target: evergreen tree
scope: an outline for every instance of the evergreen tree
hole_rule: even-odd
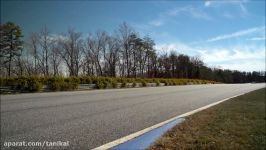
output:
[[[1,24],[0,29],[0,56],[1,62],[3,65],[8,64],[7,68],[8,72],[8,76],[10,76],[11,75],[12,63],[13,58],[17,56],[20,56],[22,48],[22,34],[21,30],[19,26],[11,22],[8,22],[4,24]]]

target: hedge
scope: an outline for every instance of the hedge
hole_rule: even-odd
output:
[[[100,89],[111,88],[117,88],[118,84],[116,83],[121,83],[121,87],[127,87],[127,83],[132,83],[132,87],[136,87],[137,83],[141,83],[143,87],[147,86],[147,83],[156,83],[156,87],[160,85],[160,83],[165,83],[166,86],[178,85],[195,84],[212,84],[217,83],[219,82],[205,80],[191,79],[174,79],[152,78],[123,78],[101,77],[88,76],[72,77],[45,77],[31,76],[27,77],[23,76],[22,77],[18,77],[6,78],[0,77],[0,85],[3,87],[9,87],[14,90],[16,90],[22,92],[37,92],[41,90],[43,86],[43,85],[47,85],[48,90],[51,91],[63,91],[74,90],[78,88],[79,84],[96,84],[96,88]]]

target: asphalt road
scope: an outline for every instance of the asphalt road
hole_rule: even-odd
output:
[[[60,148],[73,149],[91,149],[106,143],[153,125],[166,120],[172,117],[223,99],[229,97],[242,93],[265,87],[265,84],[219,84],[215,85],[197,85],[160,87],[146,88],[120,89],[70,92],[36,93],[34,94],[1,95],[1,148],[7,148],[3,146],[4,142],[38,142],[49,141],[53,142],[60,141],[64,142],[69,141],[70,147],[43,147],[43,149],[56,149]],[[40,147],[33,147],[35,149]]]

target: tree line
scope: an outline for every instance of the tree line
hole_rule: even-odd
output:
[[[215,68],[210,68],[197,56],[191,57],[184,54],[178,54],[175,50],[168,53],[160,53],[155,48],[155,42],[148,36],[142,37],[131,27],[126,23],[122,23],[115,32],[111,34],[105,31],[99,31],[92,33],[85,37],[80,33],[71,28],[65,33],[58,35],[51,34],[46,27],[42,28],[39,32],[30,33],[29,37],[23,38],[22,32],[19,26],[11,22],[1,24],[0,35],[1,33],[1,49],[0,53],[1,63],[1,77],[26,76],[34,75],[39,76],[95,76],[140,78],[187,78],[211,80],[227,83],[264,82],[265,82],[265,72],[246,72],[226,70]]]

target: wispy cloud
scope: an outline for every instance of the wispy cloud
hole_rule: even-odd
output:
[[[150,25],[155,26],[161,26],[165,23],[164,22],[162,19],[156,19],[158,20],[153,20],[149,22]]]
[[[265,35],[264,37],[253,37],[246,40],[254,41],[257,41],[266,40],[266,39]]]
[[[155,27],[159,27],[164,25],[166,21],[172,20],[172,18],[177,16],[180,15],[188,15],[190,17],[197,19],[210,20],[212,19],[208,14],[201,10],[195,7],[190,6],[186,6],[184,7],[179,7],[171,9],[168,10],[159,14],[158,14],[157,18],[154,19],[148,22],[145,26]]]
[[[214,63],[231,62],[238,62],[236,61],[241,60],[260,59],[264,59],[265,55],[265,52],[263,48],[261,46],[260,49],[255,51],[253,48],[255,47],[247,47],[250,49],[248,49],[243,46],[244,47],[234,47],[232,52],[229,48],[211,48],[215,50],[210,50],[210,48],[208,48],[208,50],[203,51],[199,51],[204,59],[208,62],[210,63]]]
[[[188,15],[194,18],[199,19],[210,20],[212,19],[208,14],[201,10],[195,7],[189,6],[185,6],[187,7],[178,7],[174,9],[169,10],[167,14],[170,16],[173,16],[182,15],[180,14],[184,15]]]
[[[204,2],[204,6],[207,7],[219,7],[225,5],[234,5],[238,7],[240,9],[242,17],[243,16],[247,16],[249,13],[245,5],[248,1],[249,0],[207,0]]]
[[[190,53],[190,55],[193,50],[193,48],[186,44],[178,41],[177,42],[165,43],[161,44],[157,44],[155,47],[157,50],[169,53],[172,51],[176,51],[178,53],[182,53],[186,54]]]
[[[202,10],[196,7],[190,6],[185,6],[183,7],[178,7],[167,10],[156,15],[158,16],[152,20],[149,21],[145,23],[135,23],[135,25],[134,26],[138,27],[136,28],[146,29],[154,27],[158,27],[162,26],[166,24],[166,22],[174,22],[173,16],[174,17],[175,17],[179,15],[185,15],[192,18],[204,20],[211,20],[212,18],[206,13]]]
[[[236,5],[244,4],[248,2],[248,0],[205,0],[204,5],[204,6],[208,7],[212,7],[219,6],[227,4]]]
[[[204,4],[207,8],[208,7],[211,5],[211,1],[210,0],[206,0]]]
[[[226,47],[210,46],[209,45],[201,46],[192,45],[178,41],[177,42],[167,43],[158,44],[155,48],[160,52],[167,53],[169,54],[172,51],[174,51],[181,54],[186,54],[192,56],[200,56],[205,63],[210,67],[219,67],[223,69],[227,69],[245,71],[265,71],[265,47],[262,45],[246,44],[242,45],[234,45]]]
[[[239,4],[239,6],[241,10],[243,15],[247,15],[248,13],[247,9],[241,1]]]
[[[234,38],[239,37],[250,34],[258,32],[265,32],[265,27],[253,27],[255,28],[251,28],[247,29],[232,33],[228,34],[221,35],[208,39],[207,42],[212,42],[222,40]]]
[[[205,48],[206,50],[199,51],[201,58],[203,58],[204,62],[211,66],[218,66],[224,69],[238,70],[245,71],[256,71],[254,70],[261,71],[265,71],[265,48],[261,46],[262,47],[255,46],[253,45],[249,46],[243,45],[245,46],[236,46],[228,48]]]
[[[231,19],[234,18],[234,15],[228,12],[225,12],[221,14],[223,17]]]
[[[59,34],[51,34],[48,38],[48,40],[52,41],[63,40],[67,40],[67,37],[63,35]]]
[[[229,63],[225,63],[219,66],[223,69],[239,70],[240,71],[251,71],[249,72],[256,71],[265,71],[265,62],[257,60],[253,60],[249,61],[242,61]],[[251,62],[252,64],[252,65],[250,64]]]

